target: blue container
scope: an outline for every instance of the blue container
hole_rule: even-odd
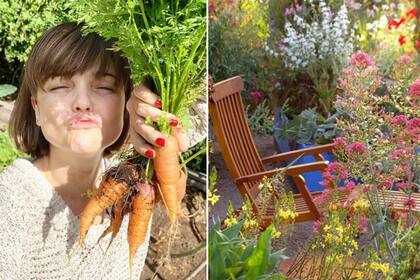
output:
[[[322,191],[326,188],[319,183],[323,181],[322,172],[320,171],[314,171],[312,172],[306,172],[301,174],[304,178],[309,191],[312,192],[318,191]],[[300,158],[299,159],[296,163],[297,164],[311,163],[316,161],[314,157],[315,156],[304,156]],[[334,161],[333,160],[333,154],[329,153],[321,153],[324,158],[324,159],[329,161],[330,162]],[[302,149],[311,147],[315,147],[313,145],[297,144],[297,149]]]
[[[275,129],[273,137],[274,143],[275,149],[276,147],[277,152],[282,153],[289,152],[291,149],[289,143],[289,141],[287,137],[280,137],[280,131],[283,123],[288,121],[288,119],[286,115],[280,113],[280,112],[277,108],[274,113],[275,114],[274,125]]]

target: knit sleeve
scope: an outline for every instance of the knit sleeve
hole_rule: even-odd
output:
[[[25,221],[23,217],[24,210],[23,205],[25,203],[12,194],[11,187],[6,187],[4,183],[0,181],[0,261],[0,275],[4,275],[7,274],[7,279],[14,280],[27,279],[24,271],[25,269],[24,263],[25,255],[25,242],[28,238],[25,233]]]

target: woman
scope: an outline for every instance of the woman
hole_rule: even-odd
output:
[[[100,176],[106,168],[109,155],[120,148],[130,130],[130,141],[139,153],[151,158],[155,156],[154,147],[165,145],[165,137],[143,121],[148,116],[157,119],[161,113],[159,98],[143,85],[132,90],[128,63],[120,54],[108,50],[112,45],[93,32],[86,36],[81,35],[82,26],[70,23],[52,28],[40,37],[34,46],[26,65],[19,93],[10,122],[10,132],[18,147],[30,155],[32,160],[18,159],[0,174],[0,214],[2,226],[0,230],[0,279],[17,279],[129,279],[127,231],[127,217],[125,217],[119,233],[105,254],[105,249],[109,241],[109,236],[98,241],[99,237],[110,223],[108,215],[96,217],[94,225],[90,229],[83,248],[78,245],[79,216],[89,199],[85,194],[93,188],[98,187]],[[148,245],[148,236],[135,255],[132,279],[139,279],[146,256]],[[170,116],[172,125],[177,126],[173,130],[179,141],[181,150],[185,151],[188,146],[188,139],[177,123],[175,116]]]

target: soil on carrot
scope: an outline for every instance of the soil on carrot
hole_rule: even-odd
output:
[[[166,254],[168,250],[168,242],[169,222],[164,205],[160,203],[155,207],[153,215],[153,223],[148,255],[146,261],[140,280],[152,280],[187,279],[202,280],[206,279],[206,266],[201,266],[206,259],[206,221],[205,194],[187,186],[187,193],[182,204],[182,211],[185,217],[178,217],[179,222],[175,239],[172,244],[170,251],[172,258],[165,261],[163,258]],[[198,274],[191,276],[197,270]]]

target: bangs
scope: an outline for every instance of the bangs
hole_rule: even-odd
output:
[[[106,41],[95,33],[90,33],[84,36],[81,33],[82,25],[64,24],[62,28],[56,30],[52,29],[43,36],[43,40],[38,44],[36,49],[33,49],[32,61],[28,61],[28,65],[32,66],[25,70],[33,83],[31,86],[33,92],[42,87],[49,78],[58,77],[70,78],[77,74],[81,74],[94,67],[99,67],[96,76],[101,77],[108,73],[113,72],[116,77],[117,88],[121,88],[125,84],[124,77],[129,76],[129,70],[127,66],[127,61],[123,58],[121,54],[110,50],[113,44],[112,41]]]

